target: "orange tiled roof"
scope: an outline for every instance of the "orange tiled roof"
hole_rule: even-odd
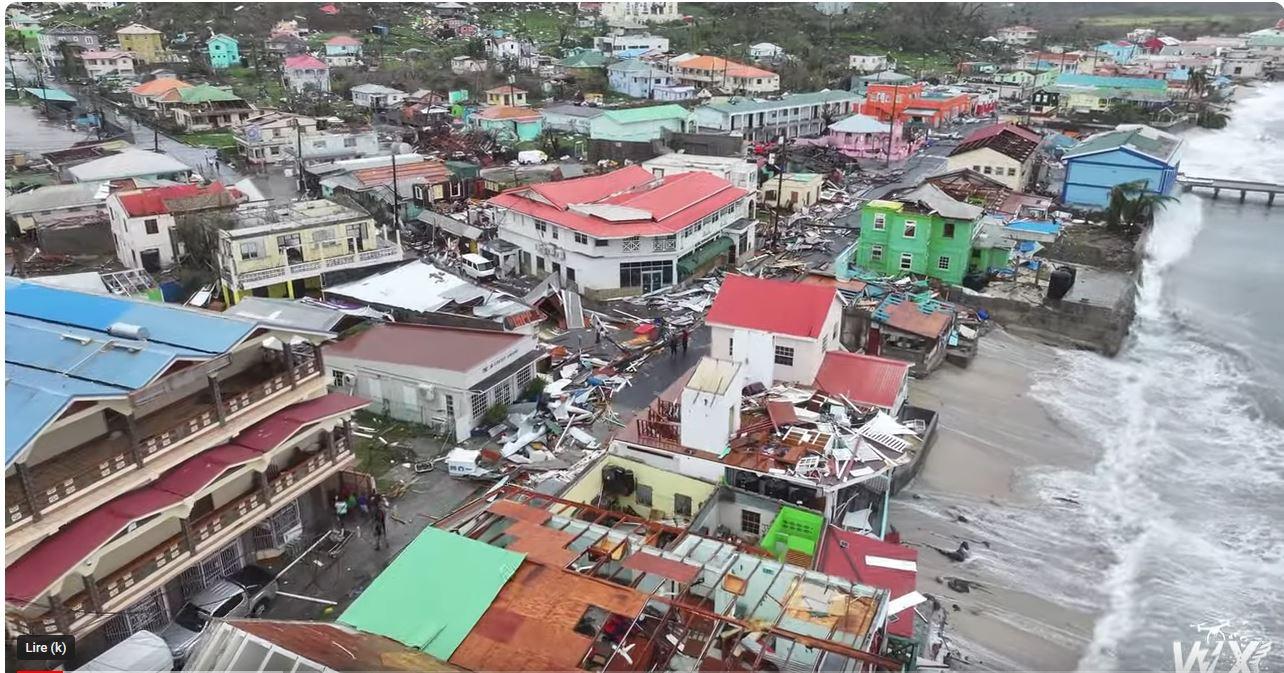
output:
[[[159,78],[133,87],[129,90],[131,94],[136,94],[146,96],[154,96],[176,88],[190,88],[192,85],[176,78]]]
[[[720,71],[725,70],[728,76],[739,77],[772,77],[777,73],[727,60],[720,57],[707,56],[699,56],[679,62],[676,67],[683,69],[690,69]]]
[[[538,112],[526,107],[502,106],[493,106],[486,109],[479,113],[480,118],[491,120],[514,119],[532,118],[541,116]]]

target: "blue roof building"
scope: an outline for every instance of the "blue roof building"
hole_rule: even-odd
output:
[[[1145,192],[1166,195],[1170,194],[1176,183],[1183,141],[1178,137],[1143,125],[1120,125],[1116,130],[1092,135],[1063,153],[1066,171],[1060,199],[1066,205],[1096,209],[1105,209],[1114,186],[1138,182],[1143,183]]]

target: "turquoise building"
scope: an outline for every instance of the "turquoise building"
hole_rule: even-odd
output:
[[[1063,155],[1066,171],[1060,200],[1065,204],[1084,208],[1103,209],[1108,205],[1111,192],[1115,186],[1138,182],[1144,183],[1146,192],[1168,196],[1173,191],[1178,173],[1183,142],[1181,138],[1149,127],[1138,125],[1123,125],[1116,130],[1093,135],[1067,150]]]
[[[240,64],[239,46],[237,40],[225,34],[218,34],[209,39],[206,46],[210,65],[212,69],[226,69]]]
[[[694,132],[695,120],[693,113],[680,105],[670,104],[633,108],[607,110],[590,121],[589,134],[591,139],[621,142],[650,142],[661,138],[665,130],[678,133]]]

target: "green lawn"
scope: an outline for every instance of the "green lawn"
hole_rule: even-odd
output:
[[[231,132],[209,131],[204,132],[197,132],[184,134],[178,137],[179,140],[189,145],[210,147],[220,149],[226,149],[235,148],[236,144],[233,134]]]

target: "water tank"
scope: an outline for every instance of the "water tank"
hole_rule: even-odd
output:
[[[1058,268],[1050,275],[1047,293],[1047,298],[1055,300],[1060,300],[1066,296],[1072,288],[1074,283],[1074,275],[1063,268]]]
[[[137,340],[146,340],[149,336],[149,331],[144,327],[128,323],[121,322],[111,323],[107,330],[109,334],[116,337]]]

